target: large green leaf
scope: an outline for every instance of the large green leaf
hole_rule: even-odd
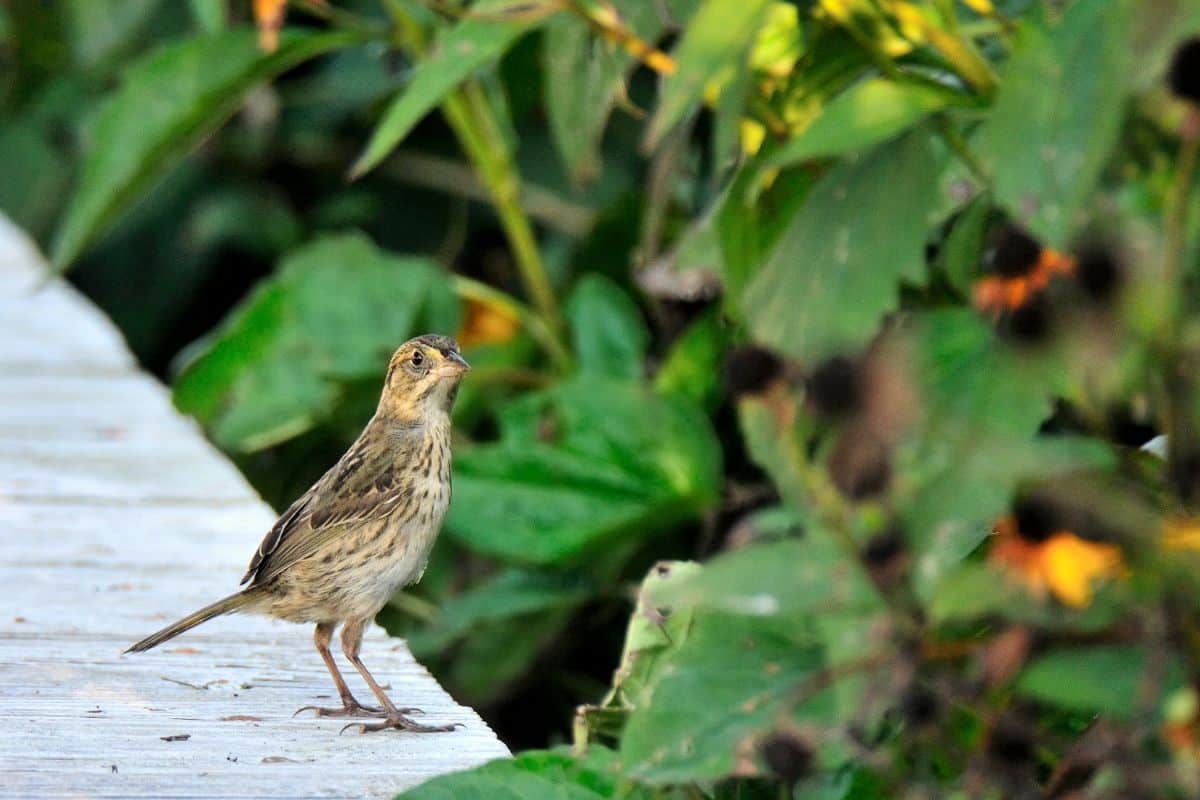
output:
[[[584,756],[575,756],[566,748],[527,751],[512,759],[496,760],[470,770],[437,777],[398,796],[406,800],[532,800],[601,800],[618,797],[624,800],[649,800],[651,793],[635,787],[623,785],[614,753],[602,747],[591,747]]]
[[[768,0],[709,0],[696,13],[674,53],[678,71],[666,78],[657,110],[651,120],[647,135],[647,144],[652,147],[699,101],[708,83],[725,72],[745,69],[746,65],[739,62],[745,57],[758,31]]]
[[[433,262],[420,258],[394,256],[379,250],[363,236],[352,234],[322,238],[287,257],[276,275],[265,281],[236,309],[204,352],[183,371],[175,386],[175,401],[181,409],[198,417],[224,447],[250,451],[287,439],[313,426],[327,414],[338,394],[340,382],[373,378],[380,380],[391,352],[410,335],[431,331],[452,334],[457,327],[459,308],[449,279]]]
[[[718,491],[721,452],[707,420],[695,406],[683,399],[658,395],[639,383],[581,376],[543,392],[525,396],[508,407],[502,418],[502,435],[496,443],[461,449],[455,454],[455,496],[447,520],[447,531],[472,549],[518,563],[547,564],[571,561],[628,537],[650,537],[676,522],[697,517],[715,501]]]
[[[737,766],[743,775],[747,771],[746,756],[754,753],[756,741],[775,727],[791,694],[803,680],[824,664],[823,650],[813,626],[797,616],[754,617],[716,612],[697,613],[688,636],[650,693],[649,702],[631,712],[621,740],[620,753],[625,769],[633,776],[650,783],[712,780],[731,774]],[[833,693],[820,692],[803,704],[805,716],[826,719],[832,711]]]
[[[118,90],[102,105],[89,127],[89,145],[77,188],[58,230],[52,249],[52,261],[57,269],[65,268],[86,248],[169,167],[235,111],[245,93],[255,85],[306,60],[356,41],[356,37],[342,32],[314,33],[284,32],[277,52],[265,56],[258,48],[253,31],[237,30],[189,38],[158,49],[132,66]]]
[[[807,530],[803,538],[764,543],[721,555],[706,564],[704,570],[653,594],[655,601],[676,608],[706,608],[757,616],[793,615],[799,612],[828,613],[872,613],[881,609],[881,599],[859,564],[848,559],[846,552],[830,531],[820,528]]]
[[[947,310],[924,314],[911,323],[912,375],[922,402],[919,421],[897,457],[901,471],[908,476],[912,494],[907,498],[905,518],[919,551],[917,578],[919,590],[926,593],[948,567],[968,555],[990,532],[992,522],[1004,511],[1019,480],[1089,466],[1103,466],[1113,461],[1109,449],[1099,441],[1069,437],[1036,437],[1039,426],[1048,416],[1063,373],[1055,355],[1015,351],[999,340],[985,322],[968,310]]]
[[[956,101],[955,95],[944,89],[938,89],[924,84],[898,83],[880,78],[863,81],[832,100],[808,128],[777,150],[766,163],[772,166],[781,166],[868,149],[900,134],[931,114]]]
[[[415,65],[410,82],[391,102],[351,171],[352,177],[358,177],[374,168],[400,143],[422,118],[437,106],[445,96],[483,67],[495,61],[531,27],[533,14],[527,19],[466,18],[460,21],[438,38],[430,54]]]
[[[836,350],[861,346],[876,333],[881,316],[897,307],[900,279],[918,280],[924,273],[924,248],[931,212],[937,200],[936,176],[943,161],[927,131],[919,130],[861,157],[851,157],[819,181],[789,225],[771,257],[752,278],[741,299],[742,314],[756,339],[801,359],[814,361]]]
[[[584,372],[615,377],[639,378],[645,373],[645,357],[650,335],[639,309],[632,299],[612,281],[598,273],[590,273],[581,278],[567,302],[566,312],[571,328],[571,337],[579,368]]]
[[[998,202],[1051,246],[1061,247],[1067,243],[1076,227],[1119,135],[1136,57],[1129,41],[1132,2],[1128,0],[1080,0],[1070,5],[1058,26],[1050,27],[1031,18],[1022,22],[994,108],[980,137],[979,155],[993,179],[993,189]]]
[[[766,188],[762,188],[757,177],[762,157],[739,168],[723,191],[713,202],[709,210],[688,229],[680,239],[672,256],[675,267],[680,270],[701,269],[719,275],[729,299],[740,298],[746,285],[779,240],[806,199],[814,183],[812,171],[805,169],[784,169]]]
[[[1097,713],[1127,718],[1135,711],[1138,695],[1150,665],[1147,653],[1143,648],[1123,645],[1103,645],[1052,651],[1040,657],[1023,671],[1016,684],[1019,692],[1065,709]],[[1172,664],[1158,664],[1153,667],[1165,671],[1166,679],[1160,687],[1160,697],[1180,684],[1179,664],[1172,659]],[[1153,655],[1157,658],[1169,657],[1164,653]]]

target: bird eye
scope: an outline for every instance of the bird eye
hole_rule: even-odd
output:
[[[418,367],[422,365],[425,359],[423,354],[419,351],[415,351],[412,356],[410,360],[413,365]]]

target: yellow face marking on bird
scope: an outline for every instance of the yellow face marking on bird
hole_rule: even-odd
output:
[[[458,345],[452,338],[436,335],[424,335],[405,342],[391,358],[381,405],[403,416],[418,416],[431,408],[447,412],[455,397],[459,383],[470,367],[460,354]]]

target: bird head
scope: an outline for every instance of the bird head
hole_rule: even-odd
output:
[[[453,338],[429,334],[411,339],[400,346],[391,358],[380,405],[381,410],[386,410],[405,418],[420,419],[432,413],[447,413],[452,406],[461,379],[470,368],[460,353],[458,344]]]

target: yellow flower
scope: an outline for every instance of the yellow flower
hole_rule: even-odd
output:
[[[283,24],[286,7],[286,0],[253,0],[253,11],[259,34],[259,46],[264,52],[273,53],[278,47],[279,32]]]
[[[1165,524],[1162,539],[1163,547],[1168,550],[1183,551],[1187,550],[1200,551],[1200,519],[1194,518],[1177,518],[1168,520]]]
[[[994,531],[996,538],[988,557],[991,562],[1000,566],[1019,579],[1038,597],[1044,597],[1047,591],[1063,604],[1075,608],[1083,608],[1091,604],[1095,582],[1123,576],[1127,573],[1121,551],[1117,546],[1082,539],[1071,531],[1058,531],[1040,542],[1021,537],[1014,518],[1010,516],[998,521]]]

